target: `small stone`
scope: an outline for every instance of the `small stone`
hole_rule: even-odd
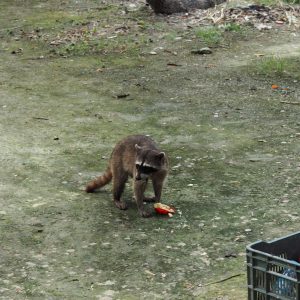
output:
[[[85,270],[87,271],[86,272],[90,273],[94,271],[94,269],[93,268],[89,268]]]
[[[109,242],[103,242],[102,245],[103,247],[107,247],[111,245],[110,244]]]
[[[208,47],[206,47],[196,50],[192,50],[191,53],[194,54],[203,55],[208,54],[212,54],[212,50]]]
[[[36,208],[42,206],[46,204],[46,202],[39,202],[41,203],[36,203],[31,206],[34,208]]]
[[[262,30],[268,30],[272,29],[272,26],[261,23],[257,23],[259,24],[254,24],[254,27],[259,30],[261,31]]]
[[[32,262],[26,262],[26,265],[31,268],[36,266],[36,264]]]
[[[70,253],[74,253],[75,251],[75,249],[69,249],[65,252]]]
[[[108,280],[105,282],[101,283],[97,283],[97,285],[102,286],[109,286],[114,285],[117,283],[113,280]]]

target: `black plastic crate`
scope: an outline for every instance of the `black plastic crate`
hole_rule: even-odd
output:
[[[248,246],[246,250],[247,258],[247,269],[248,291],[248,300],[273,300],[277,299],[288,300],[300,300],[300,232],[269,242],[259,241]]]

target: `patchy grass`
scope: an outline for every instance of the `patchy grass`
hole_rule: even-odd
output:
[[[209,27],[205,28],[199,28],[195,30],[195,36],[199,38],[209,46],[215,46],[220,44],[222,40],[222,30],[218,28],[214,27]]]
[[[259,61],[257,63],[257,68],[259,73],[265,75],[272,75],[279,76],[283,75],[290,66],[289,65],[289,61],[286,59],[277,56],[273,56],[271,57],[264,57]]]
[[[228,44],[232,43],[230,41],[234,41],[238,38],[243,39],[246,37],[246,33],[250,33],[248,27],[233,23],[229,23],[218,27],[203,27],[195,29],[194,31],[197,38],[206,45],[210,47],[217,47],[223,44],[223,43]]]
[[[234,23],[229,23],[224,25],[224,29],[225,31],[234,32],[239,32],[239,33],[243,31],[244,30],[242,26],[238,24]]]
[[[300,0],[286,0],[284,1],[290,4],[300,4]]]
[[[280,0],[260,0],[256,2],[260,5],[271,6],[280,4]]]
[[[274,77],[278,77],[293,78],[297,80],[300,79],[300,72],[298,67],[299,65],[300,59],[296,57],[289,58],[277,56],[276,54],[272,56],[265,57],[259,58],[253,63],[248,67],[251,73],[263,76]]]

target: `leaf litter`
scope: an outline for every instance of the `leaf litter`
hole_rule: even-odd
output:
[[[63,46],[68,53],[68,47],[74,46],[78,43],[83,43],[83,48],[87,47],[93,52],[104,52],[111,51],[123,53],[127,50],[128,45],[119,41],[120,37],[127,37],[134,32],[138,32],[143,35],[143,31],[148,29],[152,31],[152,25],[142,26],[140,20],[136,18],[128,18],[128,11],[121,11],[125,8],[120,4],[121,10],[117,12],[122,20],[117,23],[108,22],[103,22],[96,19],[79,24],[75,24],[70,28],[64,29],[57,33],[45,33],[42,28],[37,28],[27,31],[21,28],[18,32],[14,32],[14,39],[25,38],[31,40],[44,42],[50,46],[52,54],[60,54],[55,52]],[[276,26],[281,27],[284,25],[292,26],[296,28],[300,27],[300,6],[294,5],[285,5],[269,6],[253,4],[241,7],[227,7],[228,3],[205,10],[195,10],[185,13],[164,16],[151,14],[149,7],[149,14],[146,18],[155,19],[151,21],[162,21],[167,23],[173,27],[184,27],[191,28],[202,25],[207,26],[212,25],[225,26],[229,24],[248,25],[260,30],[265,30],[270,29]],[[112,44],[109,50],[98,44],[101,39],[105,43],[109,42]],[[150,54],[157,55],[157,51],[151,51]],[[143,3],[137,3],[141,7]]]
[[[258,24],[265,24],[283,25],[284,24],[297,27],[299,27],[300,23],[299,19],[300,15],[300,6],[294,6],[282,4],[278,6],[252,5],[228,8],[226,3],[206,10],[195,10],[185,14],[186,15],[181,16],[181,22],[185,22],[186,26],[203,25],[211,25],[215,24],[219,25],[233,23],[240,25],[251,25],[259,29]],[[168,16],[170,22],[178,23],[179,14],[175,16]],[[263,29],[267,28],[265,25]]]

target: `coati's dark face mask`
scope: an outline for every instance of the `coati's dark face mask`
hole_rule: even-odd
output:
[[[158,171],[158,169],[150,166],[145,166],[138,164],[136,164],[136,168],[138,172],[142,174],[149,175]]]
[[[149,176],[159,171],[164,162],[164,158],[165,154],[162,152],[154,151],[150,149],[145,149],[137,145],[135,145],[135,147],[137,151],[137,156],[135,166],[136,169],[135,180],[139,181],[140,180],[147,180]]]
[[[135,180],[139,181],[140,180],[147,180],[149,176],[150,176],[156,172],[158,171],[158,169],[150,166],[148,165],[143,165],[143,163],[139,164],[136,164],[136,173]]]

